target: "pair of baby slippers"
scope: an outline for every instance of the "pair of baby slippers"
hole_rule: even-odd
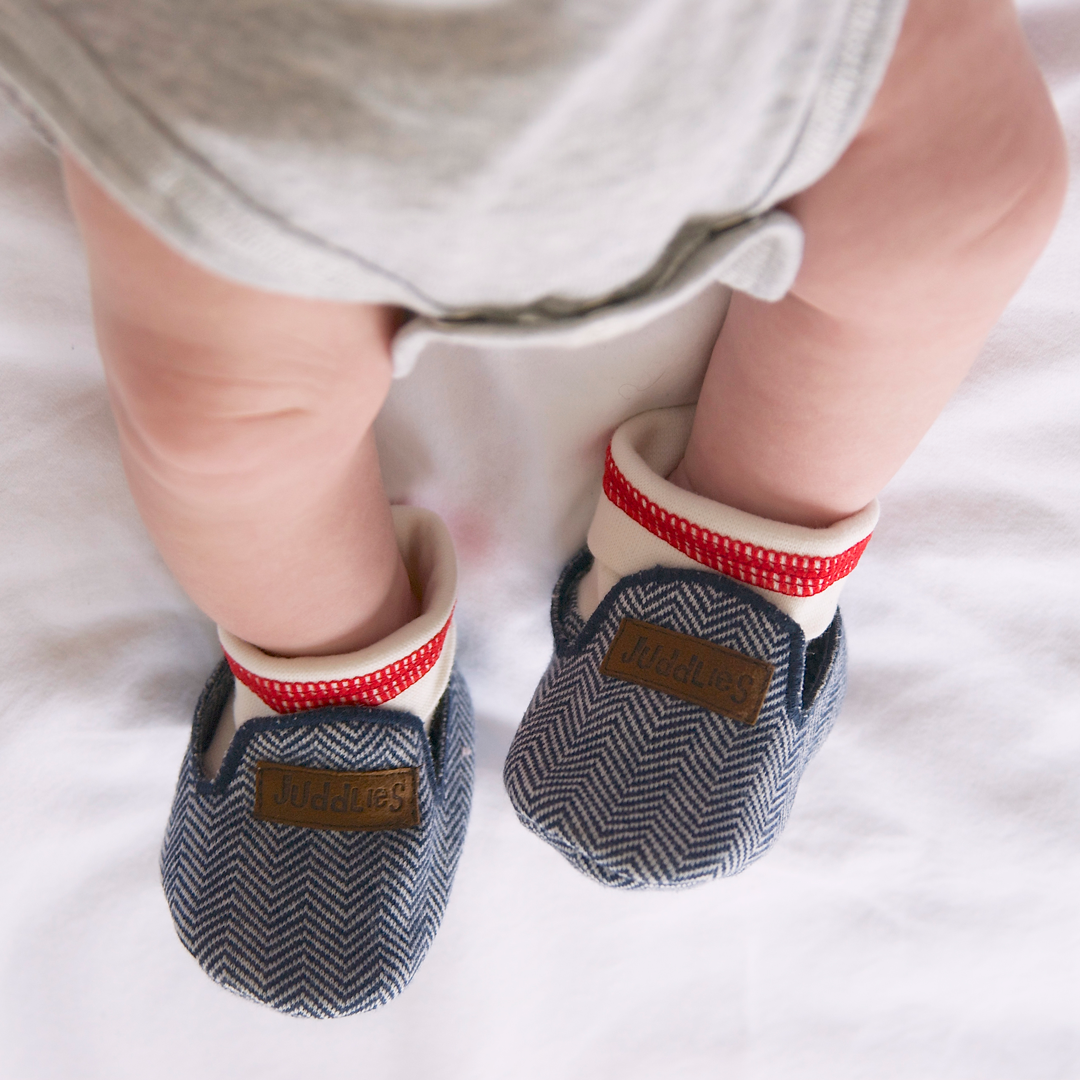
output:
[[[835,595],[864,549],[877,516],[876,504],[828,529],[812,530],[766,521],[685,492],[663,479],[681,458],[693,412],[684,408],[643,413],[619,427],[608,450],[603,491],[586,547],[569,562],[555,588],[551,609],[555,651],[510,748],[504,771],[506,790],[522,822],[582,872],[607,886],[630,889],[685,887],[739,872],[769,849],[786,824],[801,774],[833,723],[845,689],[845,646]],[[337,1017],[386,1004],[410,982],[440,926],[464,840],[473,784],[473,714],[466,685],[453,663],[454,558],[449,536],[435,514],[395,507],[397,535],[423,609],[419,619],[374,648],[347,656],[280,660],[222,633],[226,656],[200,696],[160,859],[165,892],[180,939],[214,981],[293,1016]]]

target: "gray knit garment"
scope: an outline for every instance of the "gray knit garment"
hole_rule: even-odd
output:
[[[744,226],[828,171],[853,136],[884,73],[903,13],[902,0],[223,0],[0,0],[0,80],[51,135],[75,153],[122,203],[174,247],[222,274],[267,289],[331,298],[397,303],[442,318],[557,319],[650,293],[732,227]],[[798,268],[799,242],[780,244],[765,226],[760,243],[774,243],[770,255],[751,258],[727,282],[764,296],[781,294]]]

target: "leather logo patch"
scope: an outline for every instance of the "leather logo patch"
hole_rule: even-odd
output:
[[[255,765],[256,785],[253,813],[256,819],[310,828],[357,831],[372,831],[414,827],[420,824],[418,797],[418,770],[414,767],[358,772],[323,770],[259,761]]]
[[[774,671],[773,665],[722,646],[652,624],[624,617],[618,632],[601,665],[600,671],[605,675],[641,685],[701,706],[726,717],[752,726],[757,720]]]

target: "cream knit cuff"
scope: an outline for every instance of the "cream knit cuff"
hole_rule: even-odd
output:
[[[456,561],[450,536],[441,520],[431,511],[410,507],[392,507],[395,530],[410,579],[420,588],[421,612],[418,617],[373,646],[347,654],[291,658],[273,656],[219,628],[219,638],[237,681],[233,712],[237,726],[253,716],[293,712],[332,705],[364,705],[408,711],[428,721],[448,685],[455,652],[456,634],[452,617],[456,596]]]
[[[821,530],[770,521],[686,491],[664,479],[679,463],[689,438],[694,406],[649,411],[629,419],[616,430],[608,450],[603,489],[587,540],[596,561],[578,589],[580,613],[587,618],[620,577],[657,566],[714,570],[741,581],[792,617],[810,640],[825,631],[833,619],[842,585],[859,560],[879,516],[877,500],[857,513]]]

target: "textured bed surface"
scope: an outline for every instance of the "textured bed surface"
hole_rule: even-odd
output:
[[[995,330],[974,373],[882,499],[883,521],[843,601],[850,646],[850,695],[831,738],[806,773],[788,830],[774,852],[739,878],[676,894],[609,893],[581,876],[519,825],[501,786],[501,765],[514,728],[550,655],[547,597],[562,562],[584,536],[609,431],[622,415],[691,399],[723,302],[716,291],[628,339],[570,355],[530,347],[430,347],[412,376],[397,383],[379,430],[391,493],[441,511],[456,537],[462,562],[461,659],[478,707],[477,799],[459,873],[442,931],[411,989],[383,1011],[338,1022],[295,1021],[234,997],[209,982],[176,940],[158,879],[158,849],[198,692],[217,655],[211,626],[187,603],[152,550],[125,489],[91,331],[79,248],[52,159],[13,112],[0,110],[0,687],[0,1076],[4,1080],[386,1076],[463,1080],[726,1078],[737,1080],[1072,1080],[1080,1074],[1080,267],[1080,184],[1046,254]],[[1025,3],[1024,19],[1080,159],[1080,2]]]

